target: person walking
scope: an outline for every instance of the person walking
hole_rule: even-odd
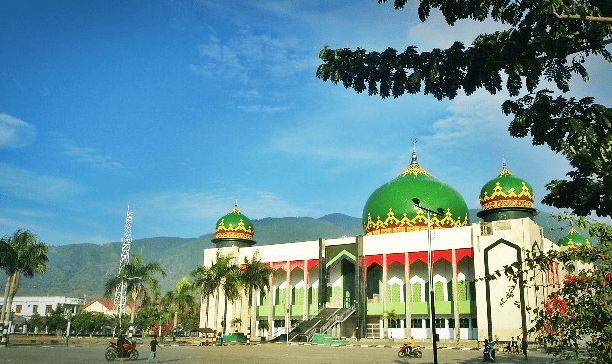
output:
[[[158,337],[155,335],[154,334],[153,338],[150,343],[150,353],[149,357],[147,361],[148,363],[152,363],[154,359],[156,363],[160,361],[157,358],[156,352],[159,345],[156,339]]]
[[[126,342],[126,340],[124,336],[122,331],[120,331],[119,334],[117,341],[118,355],[119,359],[121,360],[123,357],[125,353],[125,350],[124,345]]]

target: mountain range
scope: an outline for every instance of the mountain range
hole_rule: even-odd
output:
[[[49,260],[46,274],[29,279],[23,279],[18,296],[64,296],[94,299],[102,297],[105,282],[117,272],[121,249],[121,241],[101,245],[89,244],[75,244],[49,247]],[[308,217],[265,218],[253,221],[257,245],[279,244],[300,241],[307,241],[322,238],[328,239],[363,234],[361,219],[341,214],[335,213],[317,219]],[[211,241],[214,237],[214,232],[195,238],[160,237],[132,240],[131,253],[142,252],[145,261],[159,261],[167,275],[158,279],[163,293],[173,289],[176,282],[183,276],[190,278],[190,272],[203,262],[203,249],[215,247]],[[541,213],[534,218],[538,224],[543,227],[545,236],[555,242],[568,233],[568,224],[551,218],[548,213]],[[476,214],[479,210],[470,210],[470,221],[478,221]],[[6,277],[3,272],[0,276],[0,281],[3,285]]]

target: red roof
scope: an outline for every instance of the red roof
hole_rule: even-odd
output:
[[[88,307],[97,302],[98,302],[103,305],[103,306],[109,310],[113,310],[114,306],[114,302],[112,301],[96,300],[92,300],[94,301],[90,301],[83,306],[83,310],[84,309]]]
[[[88,307],[97,302],[98,302],[103,305],[107,309],[112,311],[114,308],[114,301],[97,300],[93,300],[84,305],[83,308],[84,309]],[[137,309],[141,307],[141,302],[136,302],[138,303],[128,303],[127,306],[128,308],[132,309],[135,307]]]

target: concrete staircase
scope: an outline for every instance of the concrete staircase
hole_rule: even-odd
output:
[[[325,308],[319,312],[316,316],[308,320],[302,321],[289,333],[289,341],[312,341],[313,334],[325,333],[329,328],[338,323],[344,321],[353,314],[357,310],[354,308]]]

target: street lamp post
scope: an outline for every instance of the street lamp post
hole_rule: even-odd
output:
[[[432,254],[431,241],[432,243],[431,234],[431,223],[430,219],[432,213],[441,217],[444,213],[444,210],[439,207],[435,211],[424,207],[420,204],[420,200],[417,198],[413,198],[412,201],[417,209],[419,208],[427,212],[427,228],[428,250],[428,258],[429,290],[431,313],[430,325],[431,325],[433,348],[433,363],[438,364],[437,355],[437,338],[435,322],[435,299],[433,285],[433,267]]]

